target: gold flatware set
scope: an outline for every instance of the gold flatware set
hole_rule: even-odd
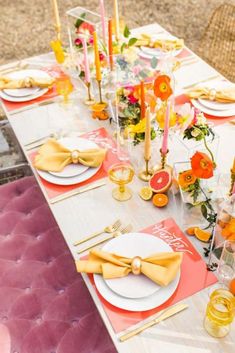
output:
[[[74,246],[77,246],[94,238],[104,233],[109,233],[110,235],[104,238],[99,240],[92,244],[83,248],[78,251],[78,255],[94,247],[114,238],[124,234],[129,233],[132,229],[132,227],[129,223],[127,226],[121,227],[121,222],[122,221],[118,220],[112,224],[108,226],[107,226],[102,230],[92,234],[89,236],[75,243],[74,242]]]

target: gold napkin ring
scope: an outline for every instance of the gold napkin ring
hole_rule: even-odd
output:
[[[135,275],[139,275],[141,272],[141,261],[142,261],[141,257],[137,256],[133,258],[131,264],[131,269],[133,274]]]
[[[75,150],[71,152],[71,155],[72,161],[75,165],[76,164],[79,162],[79,152],[76,150]]]
[[[214,101],[216,97],[216,90],[215,89],[211,89],[209,92],[209,100]]]

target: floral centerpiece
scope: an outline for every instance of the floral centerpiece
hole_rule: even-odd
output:
[[[191,159],[191,168],[183,171],[178,174],[178,184],[182,192],[189,196],[186,198],[187,202],[186,205],[189,210],[193,210],[195,208],[200,209],[201,215],[206,222],[206,224],[203,230],[198,227],[194,227],[189,230],[190,235],[195,235],[201,240],[207,242],[211,237],[212,231],[207,232],[204,230],[208,229],[213,230],[216,220],[216,214],[211,197],[212,190],[209,183],[205,184],[204,181],[209,179],[213,177],[214,173],[215,164],[209,156],[204,153],[200,152],[196,152]],[[194,233],[196,229],[198,229],[195,234]]]

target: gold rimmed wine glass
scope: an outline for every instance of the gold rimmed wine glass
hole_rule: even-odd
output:
[[[113,188],[112,194],[113,198],[119,201],[125,201],[129,200],[132,196],[132,191],[128,188],[125,185],[131,182],[134,176],[134,170],[130,164],[126,163],[119,163],[112,165],[108,172],[109,176],[109,179],[114,183],[118,185],[118,187],[114,189]]]

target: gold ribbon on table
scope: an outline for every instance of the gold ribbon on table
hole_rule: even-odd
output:
[[[180,268],[183,256],[181,252],[172,252],[156,253],[147,258],[142,259],[138,256],[132,258],[122,257],[116,254],[113,254],[96,249],[92,249],[89,254],[89,260],[77,260],[76,265],[77,271],[80,272],[102,274],[103,278],[108,279],[124,277],[131,273],[136,275],[143,274],[150,279],[161,286],[167,286],[176,276]]]
[[[76,164],[80,163],[86,166],[91,167],[98,167],[102,163],[104,159],[106,154],[106,150],[101,148],[85,150],[85,151],[74,150],[72,151],[65,147],[54,139],[49,139],[45,144],[41,146],[35,158],[34,163],[35,168],[45,171],[58,172],[63,171],[64,167],[72,163]]]
[[[196,87],[187,91],[188,92],[184,93],[192,99],[196,99],[200,98],[223,103],[231,103],[235,102],[235,85],[233,85],[233,86],[219,90],[219,89],[210,88],[202,87]]]
[[[35,87],[44,88],[48,88],[52,86],[54,84],[55,80],[54,78],[39,78],[27,77],[23,79],[11,79],[5,76],[1,76],[3,77],[0,77],[0,90],[5,89],[11,89],[28,88]]]

